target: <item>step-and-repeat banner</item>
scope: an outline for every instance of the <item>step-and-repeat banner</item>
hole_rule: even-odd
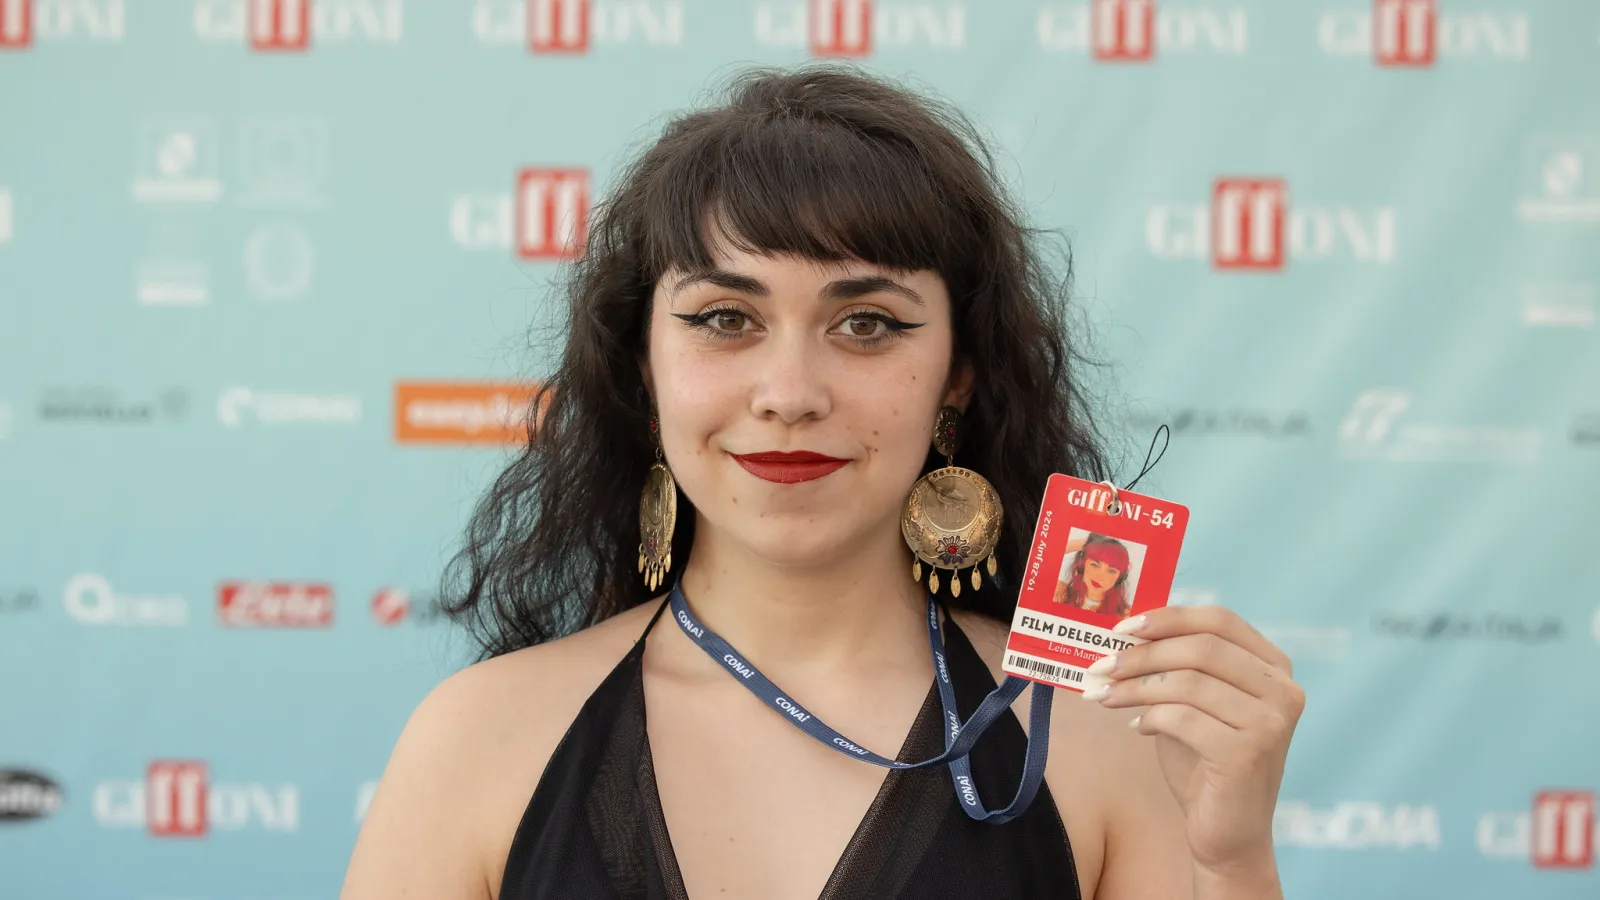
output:
[[[1120,397],[1107,412],[1137,462],[1157,424],[1171,426],[1171,449],[1141,487],[1192,507],[1174,602],[1234,607],[1292,654],[1309,695],[1274,828],[1290,897],[1600,897],[1595,820],[1600,761],[1600,9],[1593,0],[929,0],[0,0],[0,896],[22,898],[321,900],[334,897],[375,781],[407,715],[430,687],[471,659],[471,647],[438,613],[436,585],[474,500],[509,457],[527,385],[551,366],[552,277],[581,247],[583,213],[665,121],[743,63],[785,64],[838,55],[936,92],[969,112],[1000,149],[1003,172],[1034,220],[1072,248],[1077,292]]]

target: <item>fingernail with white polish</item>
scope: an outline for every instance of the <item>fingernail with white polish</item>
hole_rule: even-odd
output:
[[[1135,634],[1144,628],[1148,618],[1143,614],[1119,621],[1113,628],[1112,631],[1119,634]]]
[[[1083,699],[1091,701],[1098,701],[1103,700],[1109,696],[1111,689],[1109,683],[1100,683],[1086,689],[1083,694]]]
[[[1112,653],[1104,656],[1097,660],[1086,669],[1087,674],[1101,675],[1109,674],[1115,670],[1118,660],[1118,654]]]
[[[1142,719],[1142,714],[1135,717],[1128,723],[1128,728],[1136,730],[1138,728]]]

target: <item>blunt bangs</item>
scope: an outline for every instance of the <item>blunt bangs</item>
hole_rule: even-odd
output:
[[[691,121],[679,133],[682,143],[665,156],[645,195],[650,212],[642,217],[643,274],[652,284],[670,269],[689,272],[713,268],[715,248],[720,245],[762,255],[791,254],[825,263],[856,259],[898,271],[935,270],[949,283],[953,272],[967,267],[976,239],[973,216],[936,184],[930,162],[917,149],[886,135],[869,135],[829,119],[779,114],[771,117],[717,122]]]

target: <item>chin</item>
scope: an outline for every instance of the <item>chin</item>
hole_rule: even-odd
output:
[[[806,514],[795,513],[786,515],[771,515],[753,520],[742,516],[736,521],[728,523],[727,532],[748,548],[751,553],[775,565],[799,567],[812,567],[834,563],[847,554],[849,547],[861,545],[862,537],[858,530],[848,528],[837,516],[831,521]]]

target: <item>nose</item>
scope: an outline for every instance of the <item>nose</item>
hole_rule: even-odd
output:
[[[752,414],[762,419],[773,418],[790,425],[806,420],[824,418],[831,410],[831,390],[827,382],[826,356],[803,329],[779,329],[760,347],[755,380],[750,400]]]

